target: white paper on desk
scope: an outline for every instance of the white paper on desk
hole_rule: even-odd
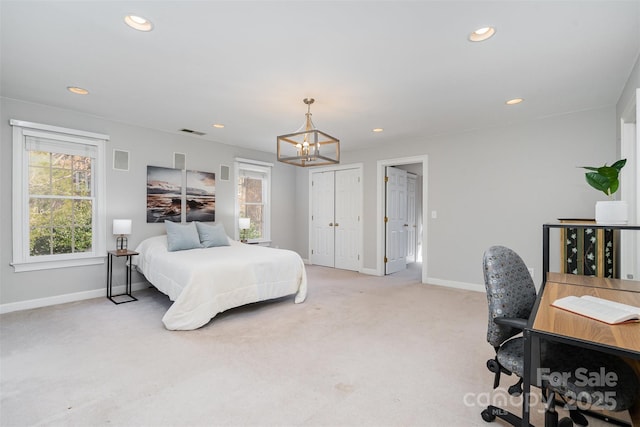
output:
[[[637,307],[587,295],[581,297],[573,296],[569,296],[558,299],[553,302],[552,306],[600,321],[610,324],[617,324],[629,321],[636,321],[640,320],[640,307]]]

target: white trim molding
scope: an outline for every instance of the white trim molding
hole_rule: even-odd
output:
[[[108,141],[111,137],[108,135],[85,131],[49,125],[14,119],[10,119],[10,125],[25,128],[41,130],[49,132],[62,133],[62,134],[79,136],[81,137]]]
[[[238,162],[248,164],[256,165],[266,167],[271,167],[271,169],[274,165],[273,163],[256,160],[243,158],[236,157],[234,162]]]
[[[464,282],[460,282],[443,279],[428,277],[426,284],[459,289],[474,291],[484,293],[486,292],[484,284],[477,284]]]
[[[106,144],[109,139],[108,135],[19,120],[11,119],[13,152],[12,189],[12,211],[13,255],[11,264],[16,272],[68,267],[103,263],[106,250]],[[40,146],[46,151],[60,150],[67,154],[72,153],[92,157],[91,196],[93,200],[92,225],[92,251],[84,253],[80,252],[64,254],[32,256],[29,251],[29,199],[28,150]]]
[[[45,307],[61,304],[97,298],[105,298],[107,303],[112,304],[110,301],[106,300],[106,288],[102,288],[93,290],[35,299],[3,304],[0,305],[0,314]],[[146,289],[150,287],[149,282],[137,282],[132,285],[132,291],[138,291]],[[113,286],[113,294],[120,294],[125,292],[125,285]]]

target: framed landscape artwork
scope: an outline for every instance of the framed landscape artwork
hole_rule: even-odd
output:
[[[215,221],[215,173],[194,171],[186,171],[186,222],[195,221],[211,222]]]
[[[147,166],[147,223],[163,222],[167,220],[175,222],[181,222],[182,210],[182,171],[178,169],[151,166]]]
[[[215,173],[194,171],[153,166],[147,166],[147,223],[156,223],[168,220],[173,222],[194,221],[211,222],[215,221]]]

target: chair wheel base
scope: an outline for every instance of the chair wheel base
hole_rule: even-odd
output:
[[[490,372],[496,373],[500,372],[501,369],[499,363],[494,359],[488,359],[486,365],[487,367]]]
[[[482,419],[486,422],[493,422],[497,418],[499,418],[514,426],[520,427],[522,424],[522,419],[514,414],[503,409],[492,405],[490,405],[481,412]],[[529,427],[533,427],[530,423]]]
[[[523,390],[522,389],[521,383],[520,382],[518,383],[513,385],[508,388],[508,393],[513,396],[519,396],[521,395]]]
[[[574,425],[574,424],[571,418],[565,417],[566,418],[562,418],[558,423],[558,427],[573,427]]]
[[[493,414],[487,409],[486,409],[481,412],[482,419],[486,422],[493,422],[496,418],[497,417]]]

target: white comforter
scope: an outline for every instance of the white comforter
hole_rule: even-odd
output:
[[[295,303],[301,303],[305,300],[307,291],[306,273],[303,261],[298,254],[292,251],[244,244],[230,239],[230,246],[203,248],[171,252],[167,251],[167,239],[165,235],[146,239],[135,249],[140,255],[135,257],[133,262],[151,283],[174,302],[162,319],[166,328],[172,330],[190,330],[198,328],[209,322],[216,314],[231,308],[255,302],[296,294]]]

